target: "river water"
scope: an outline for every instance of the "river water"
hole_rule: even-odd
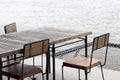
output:
[[[30,29],[47,26],[51,27],[55,27],[70,28],[81,30],[88,30],[93,32],[93,35],[89,37],[91,37],[108,32],[111,33],[110,42],[119,43],[120,43],[120,4],[120,0],[0,0],[0,31],[1,29],[0,33],[3,34],[4,34],[4,30],[3,26],[10,23],[15,22],[17,23],[18,32],[19,31]]]

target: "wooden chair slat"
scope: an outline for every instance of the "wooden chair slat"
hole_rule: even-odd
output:
[[[5,26],[4,25],[5,33],[17,32],[16,25],[16,23],[12,23],[10,24],[9,24]]]

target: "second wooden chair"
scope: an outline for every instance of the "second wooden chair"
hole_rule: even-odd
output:
[[[103,80],[104,80],[103,70],[102,67],[106,64],[107,54],[108,49],[109,37],[109,33],[106,33],[106,34],[98,36],[93,39],[92,51],[90,57],[76,57],[69,60],[64,61],[62,67],[62,80],[64,79],[63,74],[63,68],[64,66],[73,68],[77,68],[78,70],[79,76],[79,80],[80,80],[80,69],[85,71],[85,80],[88,80],[88,73],[90,73],[91,69],[92,68],[98,65],[100,65],[101,69],[102,75]],[[106,47],[105,54],[105,55],[101,53],[99,54],[104,55],[104,63],[101,63],[103,62],[99,59],[93,58],[93,53],[94,51],[94,55],[95,54],[94,50],[95,51],[99,49],[104,48],[102,47]]]

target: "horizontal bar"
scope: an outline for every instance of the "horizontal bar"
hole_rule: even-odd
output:
[[[84,43],[83,45],[78,46],[68,49],[61,51],[55,53],[55,56],[57,56],[65,54],[76,51],[76,50],[80,49],[85,48],[85,47]],[[88,46],[91,46],[92,44],[92,42],[90,42],[89,41]]]
[[[81,40],[73,41],[59,46],[54,47],[57,48],[64,46],[75,43],[82,41],[84,40],[82,38]]]

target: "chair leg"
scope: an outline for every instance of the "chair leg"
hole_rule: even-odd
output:
[[[16,79],[19,80],[25,80],[23,79]]]
[[[78,80],[82,80],[80,78],[80,69],[78,69]]]
[[[103,71],[102,64],[100,64],[102,76],[103,80],[104,80],[104,75]]]
[[[43,80],[44,80],[44,74],[42,72],[42,76]]]
[[[32,78],[32,80],[36,80],[36,78]]]
[[[9,56],[7,56],[7,60],[9,61]]]
[[[14,60],[16,60],[17,56],[16,58],[16,53],[14,56]]]
[[[85,72],[85,80],[88,80],[88,73],[86,69]]]
[[[64,80],[63,68],[64,66],[62,64],[62,80]]]
[[[10,77],[8,75],[8,80],[10,80]]]

